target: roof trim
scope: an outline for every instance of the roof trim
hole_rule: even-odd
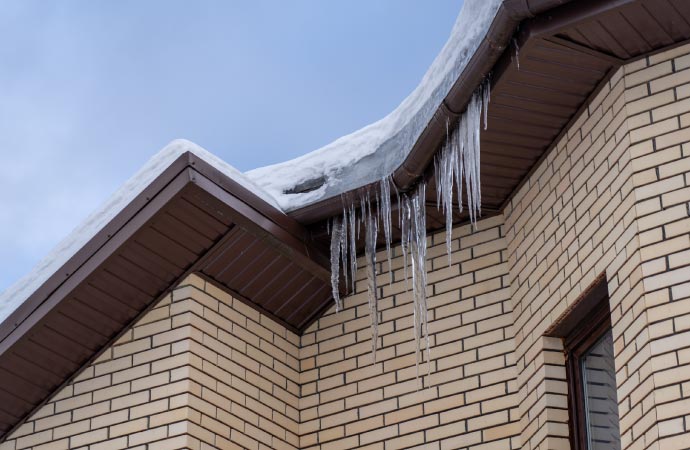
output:
[[[553,8],[566,4],[571,0],[504,0],[497,12],[487,33],[460,76],[456,81],[401,165],[390,175],[398,191],[407,191],[423,176],[426,169],[433,159],[439,146],[445,138],[447,120],[454,122],[465,108],[476,88],[491,71],[507,47],[520,22],[533,17]],[[356,193],[372,189],[376,183],[372,183],[336,196],[330,197],[287,213],[302,223],[309,224],[337,214],[342,210],[342,197],[357,199]]]
[[[195,184],[218,197],[240,213],[232,218],[247,228],[257,232],[283,253],[294,259],[319,278],[330,283],[330,275],[327,258],[309,242],[309,234],[300,224],[277,209],[188,150],[180,156],[170,165],[89,241],[74,254],[62,267],[53,274],[0,324],[0,354],[38,323],[62,298],[82,281],[148,220],[166,203],[190,183]]]

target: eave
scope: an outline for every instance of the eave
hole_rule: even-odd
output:
[[[301,225],[192,153],[188,152],[179,157],[0,325],[0,433],[7,433],[98,354],[135,320],[190,273],[198,273],[241,300],[298,333],[312,320],[318,307],[331,298],[330,276],[325,255],[309,242],[308,233]]]
[[[492,90],[488,113],[488,129],[481,133],[482,212],[484,217],[500,213],[511,196],[537,166],[570,123],[574,122],[602,83],[622,65],[657,51],[686,42],[690,37],[690,3],[679,0],[627,0],[509,1],[503,3],[484,41],[456,82],[402,165],[392,174],[397,190],[404,191],[423,179],[429,181],[427,192],[427,220],[429,232],[443,228],[445,221],[437,207],[432,160],[446,139],[446,121],[454,125],[479,83],[490,74]],[[355,191],[336,198],[330,198],[289,213],[294,218],[308,226],[317,241],[326,243],[325,219],[342,212],[342,198],[360,198]],[[454,221],[460,223],[468,221],[468,214],[455,214]],[[584,38],[589,32],[598,36],[588,41]],[[362,191],[378,189],[373,185],[361,187]],[[516,54],[517,47],[520,64],[518,69]],[[395,239],[399,238],[399,230],[394,230]]]

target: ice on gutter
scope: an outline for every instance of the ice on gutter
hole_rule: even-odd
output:
[[[277,200],[281,207],[288,212],[375,182],[389,175],[401,165],[425,128],[487,33],[503,0],[466,0],[452,30],[451,35],[415,90],[388,116],[372,124],[308,154],[286,162],[251,170],[245,174]]]
[[[153,181],[180,156],[187,152],[192,153],[255,194],[280,211],[279,205],[273,198],[239,171],[209,152],[190,141],[179,139],[171,142],[154,156],[98,209],[64,239],[28,274],[0,294],[0,323],[4,320],[25,301],[108,223],[118,214]]]

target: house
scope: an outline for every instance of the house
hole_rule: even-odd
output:
[[[448,52],[457,58],[440,77],[429,76],[416,99],[419,134],[400,127],[365,157],[336,179],[324,174],[283,187],[260,172],[244,176],[187,141],[175,141],[30,276],[3,296],[0,330],[0,449],[208,449],[213,448],[366,449],[688,449],[690,404],[690,1],[681,0],[466,0],[468,36],[464,45],[454,32]],[[359,269],[345,282],[348,269],[335,271],[335,293],[329,256],[334,225],[342,226],[343,207],[384,204],[383,186],[422,194],[416,212],[423,215],[421,240],[409,243],[424,255],[425,267],[406,268],[401,240],[407,239],[392,213],[390,262],[383,241],[384,227],[371,231],[383,214],[361,225],[373,235],[354,235]],[[467,106],[490,87],[480,104],[488,109],[480,135],[481,183],[465,191],[465,206],[481,187],[481,205],[451,210],[450,263],[446,248],[446,214],[437,208],[437,179],[444,149],[459,150],[450,140],[468,119]],[[428,335],[413,308],[427,306]],[[370,308],[377,307],[378,327],[371,328]],[[429,339],[430,358],[417,340]],[[333,297],[344,300],[337,313]],[[297,170],[294,164],[270,170]]]

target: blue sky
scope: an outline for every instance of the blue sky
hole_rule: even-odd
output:
[[[416,85],[444,43],[461,8],[462,0],[349,0],[345,2],[318,0],[211,0],[195,1],[155,0],[63,0],[57,3],[39,0],[0,0],[0,167],[0,292],[16,281],[165,144],[176,137],[192,140],[243,171],[302,155],[378,119],[394,109]]]

